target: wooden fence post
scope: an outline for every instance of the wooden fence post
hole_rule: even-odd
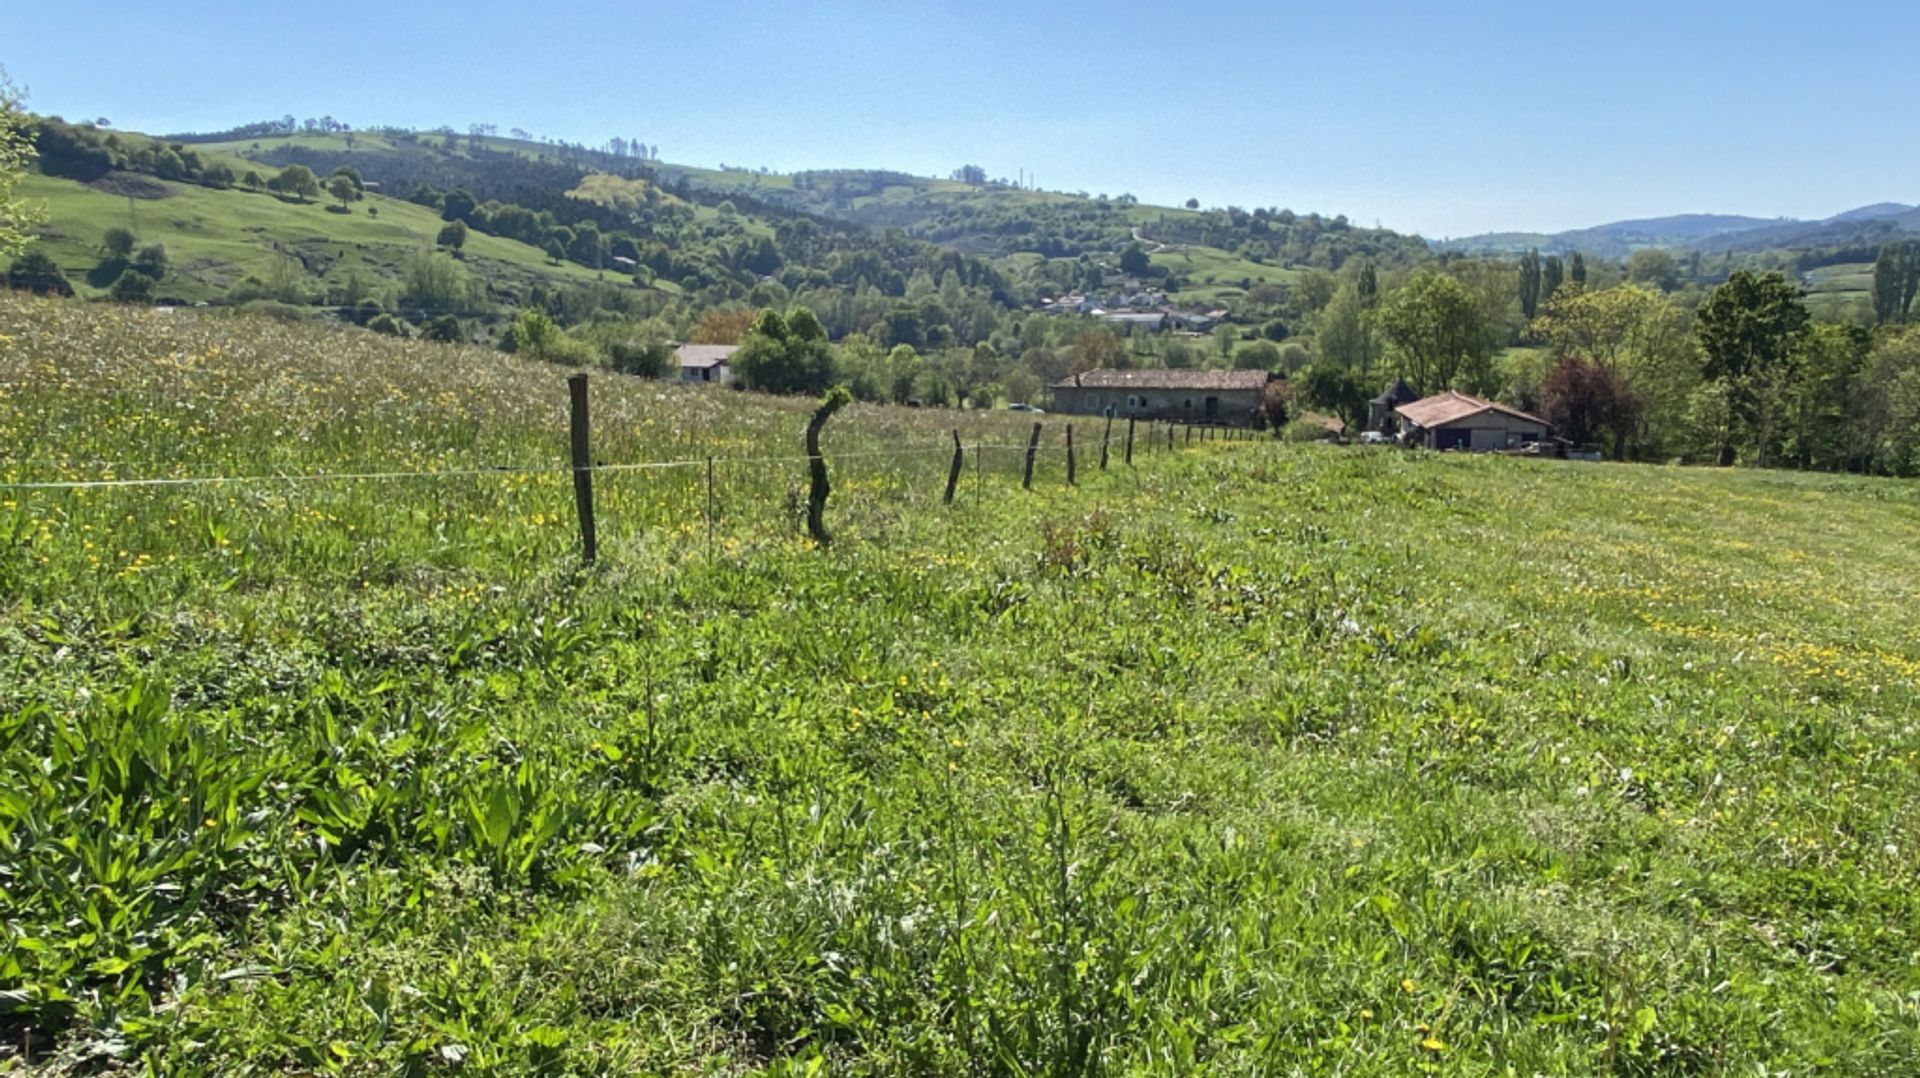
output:
[[[1191,423],[1185,423],[1184,444],[1190,446],[1193,439],[1193,427]]]
[[[592,462],[590,454],[588,376],[584,371],[569,376],[570,416],[570,443],[577,511],[580,523],[583,562],[593,564],[597,556],[597,543],[592,486]]]
[[[942,504],[951,505],[955,495],[964,460],[964,452],[958,431],[954,429],[952,433],[954,444],[954,453],[952,459],[947,483]]]
[[[976,508],[981,504],[982,494],[982,450],[981,443],[976,439],[975,452],[976,492]]]
[[[1125,449],[1125,463],[1130,467],[1133,462],[1134,435],[1136,418],[1130,415],[1127,430]]]
[[[824,510],[831,491],[829,476],[819,442],[820,433],[833,414],[851,402],[851,395],[844,386],[837,386],[826,394],[805,428],[805,446],[809,462],[810,481],[807,523],[809,534],[819,546],[824,547],[830,543],[831,537],[824,525]]]
[[[1071,487],[1076,485],[1076,467],[1075,450],[1073,438],[1073,427],[1070,422],[1066,427],[1066,477],[1067,485]]]
[[[1169,421],[1167,441],[1166,448],[1168,452],[1172,452],[1175,448],[1174,429],[1173,421]]]
[[[1023,489],[1030,490],[1037,451],[1042,431],[1042,423],[1034,422],[1025,458],[1023,478]]]
[[[1113,412],[1110,406],[1106,411],[1105,431],[1101,443],[1100,468],[1102,471],[1107,470],[1108,466],[1109,445],[1111,440],[1113,421]]]
[[[708,555],[710,559],[713,553],[715,520],[714,459],[710,453],[707,458],[706,478],[707,494],[706,505],[707,543]]]

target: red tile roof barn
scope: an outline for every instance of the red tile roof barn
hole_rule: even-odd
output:
[[[1261,370],[1139,369],[1133,370],[1096,369],[1053,383],[1054,389],[1099,388],[1185,390],[1258,390],[1266,386],[1271,377],[1269,372]]]
[[[1449,391],[1399,406],[1395,411],[1417,427],[1429,429],[1448,425],[1488,411],[1494,411],[1512,417],[1539,424],[1544,427],[1551,426],[1546,421],[1538,417],[1501,404],[1455,391]]]

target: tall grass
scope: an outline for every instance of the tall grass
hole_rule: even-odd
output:
[[[804,470],[797,462],[729,470],[712,554],[704,538],[704,457],[793,455],[810,404],[609,379],[595,379],[597,457],[701,460],[697,470],[601,474],[602,564],[578,567],[564,471],[421,481],[0,493],[0,1042],[51,1070],[136,1065],[158,1072],[823,1073],[1910,1073],[1920,1066],[1916,788],[1920,496],[1912,485],[1837,477],[1582,466],[1261,444],[1208,444],[1063,482],[1056,458],[1023,494],[1017,453],[986,454],[980,489],[942,507],[948,437],[1017,445],[1011,418],[854,407],[827,428],[836,544],[822,551],[799,539]],[[264,323],[0,301],[0,479],[545,466],[565,458],[563,372],[477,353]],[[926,460],[850,454],[927,443]]]

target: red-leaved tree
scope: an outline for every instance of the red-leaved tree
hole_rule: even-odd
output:
[[[1575,443],[1599,442],[1603,435],[1611,435],[1614,459],[1623,458],[1627,439],[1639,425],[1646,409],[1646,401],[1612,365],[1568,355],[1562,357],[1548,373],[1542,386],[1544,416],[1561,436]]]

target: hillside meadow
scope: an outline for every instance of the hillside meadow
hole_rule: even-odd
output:
[[[692,464],[598,473],[601,561],[577,564],[562,369],[474,350],[216,314],[0,297],[0,309],[0,1053],[52,1073],[133,1066],[157,1073],[1279,1074],[1895,1074],[1920,1072],[1920,629],[1920,487],[1842,476],[1561,463],[1241,441],[1149,448],[1064,484],[1060,416],[1048,416],[1034,490],[1019,488],[1024,416],[853,406],[827,426],[832,545],[805,542],[799,436],[811,403],[593,375],[596,460]],[[25,482],[243,476],[208,485],[32,490]],[[953,428],[971,450],[956,503],[940,503]],[[433,478],[321,478],[343,473],[460,472]],[[709,542],[705,459],[718,458]]]
[[[220,300],[247,275],[268,282],[290,275],[299,290],[323,298],[328,288],[339,290],[354,273],[374,292],[398,284],[409,256],[432,249],[443,222],[435,211],[398,199],[372,194],[343,214],[329,198],[298,202],[267,193],[216,189],[138,175],[131,182],[141,197],[127,198],[113,190],[58,177],[29,174],[19,190],[48,212],[35,246],[57,261],[81,294],[102,294],[113,282],[90,275],[101,260],[101,241],[108,228],[129,228],[143,244],[164,243],[172,269],[159,288],[162,294],[191,302]],[[531,245],[475,231],[469,235],[462,254],[469,268],[487,282],[559,284],[625,279],[571,263],[553,263]]]

